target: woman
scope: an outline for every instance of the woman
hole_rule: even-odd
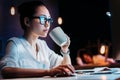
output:
[[[6,48],[6,54],[4,58],[1,61],[0,68],[1,66],[1,72],[4,78],[8,78],[25,77],[33,77],[50,76],[61,75],[66,76],[70,76],[73,72],[74,74],[74,68],[71,64],[71,60],[69,54],[69,49],[70,41],[69,36],[67,43],[61,47],[61,52],[63,55],[63,57],[57,54],[47,46],[46,42],[43,40],[39,38],[44,37],[46,37],[50,28],[50,24],[52,23],[52,19],[48,10],[45,5],[45,4],[40,1],[30,1],[32,2],[27,2],[22,4],[18,7],[18,11],[20,14],[20,18],[21,26],[24,31],[24,35],[21,37],[14,37],[9,39]]]

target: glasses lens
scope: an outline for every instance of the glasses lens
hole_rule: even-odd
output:
[[[46,25],[44,24],[48,21],[50,23],[54,22],[53,21],[53,19],[51,18],[47,18],[44,16],[40,16],[39,19],[40,19],[40,23],[43,25]]]
[[[46,21],[45,18],[45,16],[40,16],[40,21],[42,25],[44,25]]]
[[[54,22],[53,21],[53,20],[54,19],[50,18],[46,20],[50,23]]]

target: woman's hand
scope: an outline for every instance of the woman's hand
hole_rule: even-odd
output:
[[[111,63],[115,63],[115,60],[111,58],[109,58],[108,57],[107,62]]]
[[[69,64],[67,65],[60,65],[57,67],[50,69],[49,72],[48,72],[50,76],[56,76],[54,77],[61,76],[69,76],[74,73],[74,69],[75,70],[73,66]]]
[[[61,49],[65,54],[66,52],[67,54],[68,48],[70,45],[70,36],[69,38],[66,34],[67,38],[67,40],[66,44],[64,44],[61,48]]]

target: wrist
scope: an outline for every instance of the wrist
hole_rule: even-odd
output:
[[[51,70],[49,68],[47,71],[46,69],[46,73],[48,76],[52,76]]]
[[[63,52],[61,49],[60,51],[63,56],[65,55],[69,55],[70,54],[70,50],[68,48],[67,52]]]

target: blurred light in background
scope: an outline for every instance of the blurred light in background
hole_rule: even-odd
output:
[[[15,7],[13,5],[10,9],[10,13],[11,15],[15,15]]]
[[[111,13],[109,12],[110,11],[106,12],[106,15],[109,17],[111,17]]]
[[[101,45],[100,49],[100,53],[103,54],[105,54],[105,48],[106,50],[105,45]]]
[[[107,60],[109,52],[109,46],[105,44],[101,44],[100,50],[100,54],[104,55],[105,57],[105,62]]]
[[[58,17],[58,23],[60,26],[63,22],[62,17]]]

